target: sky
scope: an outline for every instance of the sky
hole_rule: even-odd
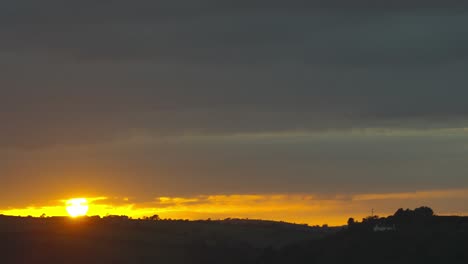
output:
[[[345,223],[348,216],[368,216],[372,209],[385,216],[402,207],[431,206],[439,214],[468,215],[468,75],[468,5],[454,1],[392,1],[347,0],[315,1],[267,1],[157,0],[113,1],[3,0],[0,6],[0,213],[19,215],[66,214],[62,201],[75,197],[88,197],[96,214],[127,214],[135,216],[158,213],[161,217],[202,218],[244,217],[292,221],[312,224]]]

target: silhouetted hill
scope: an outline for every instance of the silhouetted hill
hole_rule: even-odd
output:
[[[65,217],[36,218],[28,217],[14,217],[0,216],[0,247],[2,251],[0,263],[256,263],[263,253],[265,248],[278,248],[302,241],[322,238],[328,234],[335,233],[338,229],[311,227],[280,222],[237,219],[228,219],[220,221],[148,220],[132,220],[125,217],[116,216],[103,218],[95,217],[88,217],[77,219]]]
[[[362,264],[371,263],[413,263],[468,263],[468,217],[446,216],[435,216],[430,208],[421,207],[416,210],[399,210],[392,216],[381,218],[374,216],[365,218],[360,222],[350,219],[348,226],[339,228],[319,227],[312,227],[281,222],[239,219],[229,219],[212,221],[160,220],[157,216],[143,220],[134,220],[119,216],[112,216],[104,218],[90,217],[75,219],[64,217],[37,218],[0,216],[0,233],[1,263],[158,263],[171,264],[184,263],[249,264],[260,263],[315,264],[352,263]]]
[[[431,214],[418,214],[408,209],[403,215],[400,210],[395,215],[385,218],[369,217],[358,223],[352,221],[348,228],[318,241],[301,242],[278,250],[270,250],[265,252],[260,263],[331,263],[357,263],[361,264],[368,263],[413,263],[468,263],[468,217],[446,216],[435,216]]]

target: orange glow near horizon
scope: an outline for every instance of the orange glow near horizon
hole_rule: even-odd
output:
[[[124,215],[134,218],[140,218],[157,214],[162,218],[183,219],[206,219],[243,218],[271,220],[313,225],[319,225],[326,224],[335,226],[346,224],[348,218],[353,217],[357,220],[369,215],[373,207],[380,216],[392,215],[399,207],[410,208],[415,208],[419,206],[431,206],[439,214],[445,214],[466,215],[464,211],[436,206],[442,204],[450,205],[455,201],[468,202],[468,190],[464,189],[453,190],[431,191],[407,193],[367,194],[324,196],[308,194],[260,194],[248,195],[244,194],[232,195],[204,195],[189,197],[158,197],[149,201],[143,202],[126,197],[121,198],[111,197],[91,197],[63,200],[56,200],[48,205],[19,208],[0,209],[0,214],[18,216],[67,216],[65,215],[76,216],[86,215],[91,216]]]

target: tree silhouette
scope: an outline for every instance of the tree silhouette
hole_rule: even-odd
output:
[[[149,220],[156,221],[160,220],[160,219],[159,215],[156,214],[154,215],[149,218]]]
[[[434,216],[434,211],[429,207],[423,206],[413,210],[407,209],[405,210],[401,208],[396,211],[394,215],[395,217],[399,218],[403,218],[422,217],[430,217]]]
[[[434,216],[434,212],[431,208],[424,206],[417,208],[414,211],[415,216],[418,217],[430,217]]]

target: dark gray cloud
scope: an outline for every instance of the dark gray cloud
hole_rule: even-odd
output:
[[[93,60],[139,60],[205,63],[262,63],[280,60],[289,60],[321,65],[326,64],[383,64],[414,61],[424,63],[451,60],[466,54],[465,44],[467,40],[463,25],[466,20],[465,8],[415,9],[397,1],[389,8],[384,0],[379,4],[369,4],[376,1],[312,1],[294,1],[286,5],[281,1],[268,1],[268,6],[262,1],[249,1],[249,7],[236,1],[213,4],[219,1],[204,1],[194,4],[189,1],[170,2],[162,1],[140,1],[130,4],[126,1],[82,1],[71,4],[58,1],[47,1],[25,5],[16,4],[3,9],[4,46],[26,51],[37,50],[62,58],[68,56],[72,59]]]
[[[204,1],[195,3],[187,1],[77,1],[70,3],[51,1],[4,1],[0,9],[0,64],[1,76],[0,119],[3,136],[0,140],[1,145],[20,146],[96,142],[128,135],[137,130],[145,130],[160,136],[193,133],[212,134],[341,129],[382,126],[397,127],[443,127],[464,126],[468,112],[465,101],[467,96],[468,44],[466,4],[447,1],[444,6],[436,2],[376,1],[267,1],[235,2]]]
[[[465,188],[468,183],[466,161],[468,150],[468,136],[464,135],[451,135],[445,131],[435,135],[391,136],[379,135],[364,136],[357,134],[351,136],[346,133],[329,136],[303,136],[226,139],[207,137],[203,139],[174,141],[159,141],[145,140],[120,144],[107,144],[92,146],[51,148],[33,151],[0,151],[0,164],[3,190],[0,196],[0,205],[6,206],[13,200],[24,202],[32,198],[43,199],[85,195],[129,196],[147,201],[154,197],[208,194],[311,193],[321,195],[398,192]]]

